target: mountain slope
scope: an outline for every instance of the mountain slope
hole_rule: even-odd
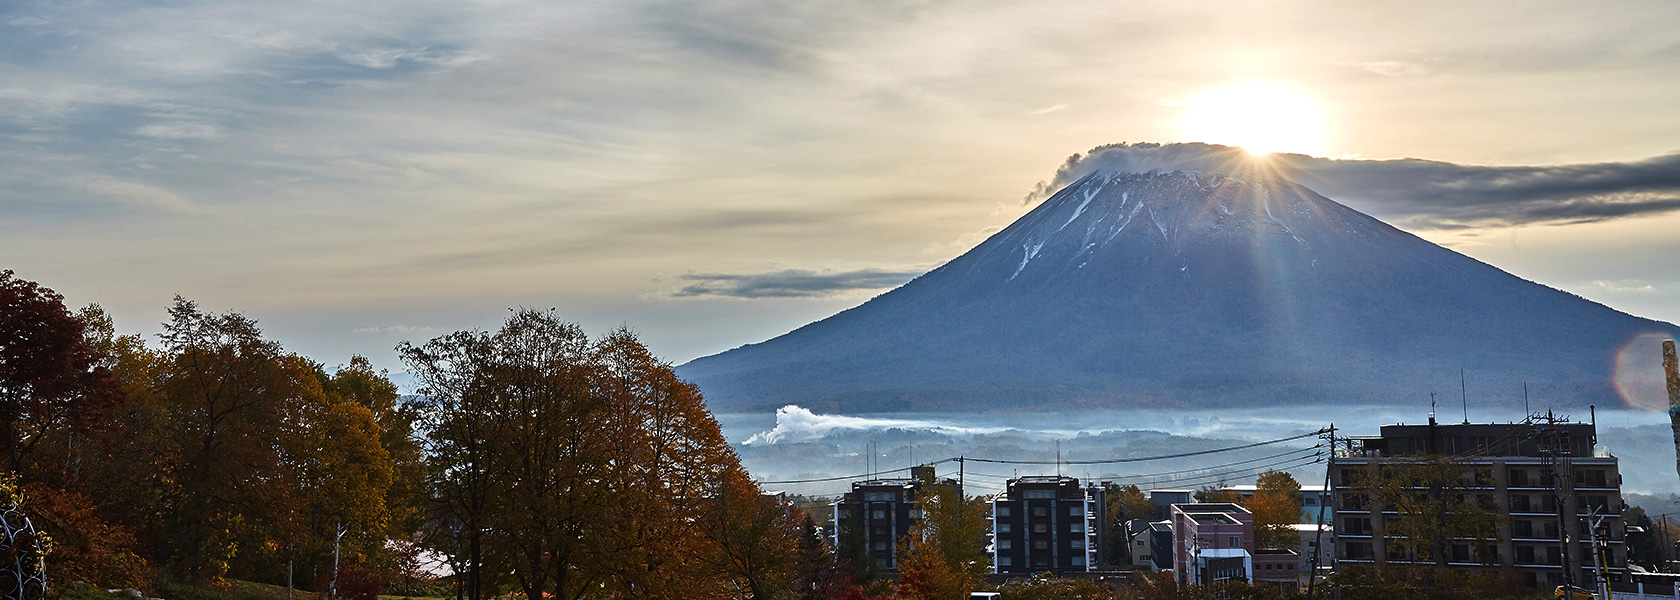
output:
[[[1095,173],[1065,188],[1001,232],[940,268],[855,308],[770,340],[691,361],[678,372],[701,386],[716,411],[759,411],[794,403],[827,411],[976,410],[1393,403],[1456,390],[1460,368],[1469,372],[1479,388],[1507,390],[1528,383],[1532,394],[1557,406],[1617,405],[1620,401],[1610,380],[1616,350],[1640,333],[1680,328],[1618,312],[1579,297],[1524,280],[1389,226],[1286,180],[1270,177],[1177,173]]]

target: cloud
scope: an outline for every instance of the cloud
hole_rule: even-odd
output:
[[[1066,161],[1051,180],[1040,184],[1025,200],[1033,203],[1087,174],[1099,171],[1166,172],[1274,173],[1293,180],[1339,202],[1406,227],[1421,229],[1458,229],[1474,227],[1580,223],[1659,214],[1680,210],[1680,152],[1636,161],[1542,166],[1478,166],[1408,158],[1393,160],[1334,159],[1294,154],[1274,154],[1256,158],[1239,148],[1199,143],[1167,144],[1123,143],[1097,147],[1083,155],[1075,154]]]
[[[83,187],[87,190],[124,203],[185,215],[200,215],[204,213],[203,209],[184,197],[169,191],[139,183],[110,179],[93,179],[83,183]]]
[[[1064,110],[1070,108],[1072,105],[1068,103],[1059,103],[1054,105],[1036,110],[1026,113],[1030,116],[1038,116]]]
[[[1591,284],[1598,288],[1610,291],[1629,292],[1648,292],[1656,290],[1654,285],[1646,280],[1594,280]]]
[[[394,325],[385,327],[366,327],[353,329],[351,333],[359,335],[380,334],[380,333],[405,335],[416,334],[426,334],[433,333],[437,330],[431,327],[427,326]]]
[[[885,289],[898,286],[921,274],[925,270],[887,270],[867,268],[847,271],[792,269],[756,274],[683,274],[680,279],[692,282],[671,295],[675,297],[719,297],[749,299],[778,298],[823,298],[842,295],[848,292]]]
[[[927,431],[952,435],[983,433],[992,433],[1009,430],[1009,427],[963,427],[925,420],[871,418],[818,414],[797,405],[788,405],[776,410],[776,425],[773,429],[753,435],[743,443],[750,445],[757,443],[773,444],[782,441],[796,441],[821,437],[838,430],[903,429]]]

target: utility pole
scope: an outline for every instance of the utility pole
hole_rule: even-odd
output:
[[[1663,361],[1669,405],[1669,412],[1676,448],[1676,469],[1680,473],[1680,357],[1677,357],[1675,340],[1664,340],[1662,345]]]
[[[1540,449],[1544,459],[1544,466],[1550,470],[1552,494],[1556,510],[1561,564],[1563,571],[1563,582],[1566,587],[1572,585],[1575,579],[1571,568],[1572,542],[1569,531],[1572,520],[1566,516],[1569,500],[1573,494],[1573,488],[1570,484],[1572,464],[1569,458],[1573,444],[1568,432],[1558,424],[1567,422],[1567,417],[1558,418],[1549,411],[1542,419],[1546,424],[1540,428],[1538,438]]]
[[[1335,496],[1334,491],[1331,486],[1331,473],[1334,468],[1335,442],[1335,430],[1333,422],[1325,433],[1328,451],[1324,484],[1319,504],[1320,507],[1314,541],[1312,547],[1313,554],[1310,564],[1309,584],[1307,598],[1311,600],[1315,599],[1315,586],[1320,564],[1320,559],[1324,553],[1322,544],[1326,508]]]
[[[1589,534],[1591,541],[1591,550],[1594,561],[1595,578],[1599,592],[1598,598],[1607,599],[1611,598],[1608,586],[1608,581],[1606,576],[1602,546],[1599,536],[1599,531],[1605,516],[1599,513],[1599,507],[1594,506],[1589,513]]]

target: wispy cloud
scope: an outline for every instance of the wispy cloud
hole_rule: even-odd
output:
[[[138,207],[156,209],[183,215],[201,215],[205,212],[202,208],[181,195],[159,188],[134,182],[100,178],[83,182],[83,187],[87,190],[107,198]]]
[[[384,334],[413,335],[414,334],[429,334],[434,333],[438,330],[432,327],[426,326],[392,325],[394,326],[377,327],[366,327],[353,329],[352,333],[359,335]]]
[[[749,274],[689,273],[679,277],[692,283],[671,294],[673,297],[684,298],[714,297],[748,299],[781,298],[826,298],[859,291],[881,290],[898,286],[925,272],[921,270],[899,271],[868,268],[848,271],[789,269],[767,273]]]
[[[1033,202],[1085,175],[1099,170],[1229,172],[1234,169],[1249,169],[1260,159],[1268,168],[1330,198],[1407,227],[1422,229],[1455,229],[1472,227],[1580,223],[1652,215],[1680,210],[1680,153],[1624,162],[1530,166],[1482,166],[1416,159],[1382,160],[1332,159],[1293,154],[1273,154],[1257,160],[1241,149],[1209,144],[1141,144],[1102,145],[1085,154],[1072,156],[1048,182],[1041,184],[1027,199]]]

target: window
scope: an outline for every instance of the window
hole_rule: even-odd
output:
[[[893,500],[893,494],[890,492],[866,492],[864,500],[867,502],[887,502]]]
[[[1023,493],[1023,498],[1028,499],[1055,499],[1055,490],[1025,490]]]
[[[1074,566],[1083,566],[1085,563],[1084,557],[1076,555],[1071,558],[1071,564]]]
[[[998,546],[997,546],[999,550],[1007,550],[1012,549],[1012,540],[1007,539],[1003,539],[998,541]]]
[[[1084,531],[1084,524],[1080,522],[1069,523],[1069,531],[1073,533],[1079,533]]]
[[[873,543],[874,550],[879,551],[885,551],[889,548],[887,542],[883,541],[878,541]]]
[[[1033,549],[1038,550],[1044,550],[1048,549],[1048,542],[1045,540],[1035,540],[1033,543]]]
[[[1230,536],[1228,539],[1228,548],[1240,548],[1240,537],[1236,536]]]
[[[1048,524],[1033,524],[1033,533],[1048,533]]]
[[[886,519],[886,514],[884,510],[873,510],[872,513],[872,519]]]
[[[1083,539],[1076,538],[1070,541],[1070,546],[1072,549],[1079,550],[1084,549],[1085,545]]]
[[[997,558],[999,566],[1012,566],[1012,557],[1006,556],[1002,556]]]
[[[996,510],[996,516],[1001,517],[1009,517],[1011,514],[1010,507],[1006,506],[999,506]]]
[[[1011,533],[1011,524],[1007,523],[999,523],[997,527],[999,533]]]
[[[1084,507],[1079,505],[1074,505],[1076,506],[1070,507],[1069,514],[1076,517],[1083,516],[1084,512]]]
[[[1033,517],[1044,517],[1048,515],[1048,509],[1044,506],[1032,507],[1032,513],[1031,513]]]

